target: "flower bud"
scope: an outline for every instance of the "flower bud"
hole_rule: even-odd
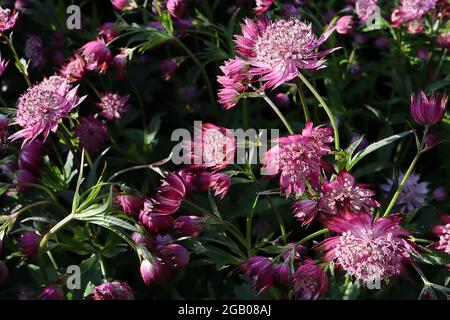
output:
[[[201,224],[203,220],[201,217],[195,216],[179,216],[175,221],[174,228],[178,235],[182,236],[186,236],[197,237],[201,232],[202,227]]]
[[[182,268],[186,267],[189,261],[189,252],[182,246],[178,244],[174,244],[172,243],[161,247],[157,250],[165,264],[168,264],[171,268],[175,269]]]
[[[126,282],[117,280],[110,282],[106,282],[94,288],[94,295],[93,300],[133,300],[135,299],[133,291]]]
[[[44,145],[38,140],[35,140],[23,146],[20,152],[19,159],[19,169],[27,170],[30,172],[37,173],[43,164],[43,157],[45,153],[46,149]]]
[[[158,258],[154,257],[151,261],[146,259],[142,261],[140,268],[140,272],[144,283],[148,286],[157,285],[167,281],[170,275],[170,269]]]
[[[347,15],[338,19],[336,23],[336,31],[340,34],[346,35],[347,34],[353,29],[354,21],[353,17],[349,15]]]
[[[19,250],[26,256],[30,257],[33,256],[38,253],[40,241],[41,241],[41,236],[34,232],[25,232],[20,235],[18,243]]]
[[[54,285],[50,285],[44,288],[43,288],[39,296],[39,300],[64,300],[64,293],[61,287],[62,286]]]
[[[415,122],[421,125],[426,126],[434,125],[440,122],[444,116],[447,103],[447,96],[443,95],[441,97],[435,94],[434,94],[428,99],[422,90],[419,94],[411,96],[410,112]]]

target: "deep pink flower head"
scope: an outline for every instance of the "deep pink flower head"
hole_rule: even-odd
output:
[[[211,175],[210,180],[210,186],[214,191],[214,195],[222,199],[227,195],[231,186],[231,179],[228,174],[222,173],[215,173]]]
[[[376,193],[369,189],[365,185],[356,183],[355,178],[349,173],[342,171],[338,175],[334,181],[322,184],[322,191],[317,200],[318,201],[308,200],[301,200],[293,204],[293,210],[297,218],[305,224],[309,224],[320,213],[321,219],[326,219],[331,216],[342,215],[349,213],[358,214],[371,214],[370,208],[376,208],[380,206],[378,202],[372,198]]]
[[[19,15],[19,13],[15,11],[16,10],[12,11],[9,9],[0,7],[0,34],[14,27],[14,26],[18,19]]]
[[[336,25],[336,30],[339,34],[343,34],[344,35],[350,33],[353,28],[354,23],[354,19],[353,16],[349,15],[345,15],[347,16],[343,16],[337,20]]]
[[[371,16],[373,13],[374,15],[374,9],[378,2],[378,0],[356,0],[355,7],[355,11],[358,16],[360,19],[361,23],[365,23]]]
[[[447,33],[439,33],[437,38],[436,41],[437,45],[441,48],[446,49],[450,49],[450,32],[445,32]]]
[[[33,256],[38,253],[39,248],[39,244],[41,240],[41,236],[34,232],[25,232],[20,235],[18,242],[18,246],[20,251],[26,256],[31,257],[29,256]]]
[[[140,269],[141,276],[145,285],[150,286],[157,285],[166,282],[170,277],[172,273],[170,267],[165,264],[161,259],[157,257],[152,257],[151,261],[147,259],[143,260],[141,264]]]
[[[181,269],[187,266],[189,262],[189,253],[183,246],[173,243],[157,246],[157,251],[163,262],[169,266],[173,270]]]
[[[187,7],[187,5],[186,0],[168,0],[166,6],[167,9],[171,16],[175,18],[181,18],[185,15]]]
[[[109,92],[101,95],[101,101],[96,105],[102,110],[99,114],[108,120],[119,119],[121,118],[121,114],[128,111],[129,107],[128,102],[130,96],[122,96],[116,93]]]
[[[126,194],[127,195],[117,195],[114,200],[117,205],[119,205],[123,212],[127,213],[129,215],[137,215],[143,209],[144,205],[144,200],[142,197],[134,195],[130,195]]]
[[[80,146],[85,149],[92,153],[94,153],[100,145],[104,144],[109,138],[106,124],[101,121],[97,119],[91,114],[89,114],[88,117],[79,117],[79,124],[74,128],[75,134],[80,140]]]
[[[0,286],[1,286],[5,283],[8,278],[9,273],[8,269],[6,265],[3,261],[0,261]]]
[[[325,252],[323,259],[328,262],[336,262],[337,266],[345,271],[351,276],[364,281],[383,280],[387,280],[401,274],[405,269],[405,264],[410,261],[410,253],[414,250],[413,245],[405,238],[410,234],[399,227],[400,219],[396,216],[389,216],[385,218],[378,218],[374,222],[372,216],[366,214],[337,216],[327,220],[325,226],[331,230],[340,234],[340,235],[328,238],[315,248]]]
[[[128,59],[129,51],[125,48],[124,48],[115,56],[114,57],[111,62],[115,69],[115,73],[116,79],[122,79],[125,77],[126,71],[128,64]]]
[[[25,48],[24,50],[26,58],[28,58],[31,62],[33,67],[38,69],[42,68],[46,64],[46,60],[45,51],[43,45],[42,40],[39,36],[31,35],[32,36],[28,36],[25,44]]]
[[[57,285],[50,285],[44,288],[43,288],[39,295],[39,300],[63,300],[65,299],[63,290],[62,290],[61,286]]]
[[[133,300],[135,299],[133,291],[126,282],[118,280],[113,280],[115,281],[102,283],[101,285],[97,286],[93,289],[94,293],[93,300]]]
[[[419,94],[411,96],[410,111],[412,116],[416,123],[424,126],[428,126],[437,124],[441,121],[444,116],[447,105],[447,96],[445,95],[440,96],[436,94],[432,94],[430,98],[428,99],[422,90]]]
[[[181,236],[197,237],[201,232],[202,230],[202,224],[204,220],[204,219],[198,216],[194,216],[192,215],[188,216],[184,215],[179,217],[175,220],[174,228],[177,234]]]
[[[150,233],[143,231],[145,230],[140,230],[140,232],[133,232],[130,237],[136,245],[142,245],[148,248],[149,248],[153,247],[154,243],[154,241],[153,237]]]
[[[210,187],[211,173],[202,168],[189,166],[182,169],[176,173],[181,177],[186,188],[186,193],[189,194],[193,192],[200,191],[207,191]]]
[[[249,64],[243,60],[239,58],[235,58],[225,61],[224,65],[220,67],[223,74],[222,76],[218,76],[217,81],[221,84],[222,88],[218,90],[219,102],[223,107],[225,109],[229,109],[235,106],[238,102],[240,98],[240,95],[248,90],[248,86],[252,83],[253,77],[249,73]]]
[[[10,62],[5,59],[2,59],[1,56],[1,52],[0,55],[0,77],[2,76],[6,69],[9,63]]]
[[[241,264],[239,270],[245,274],[249,279],[252,283],[253,289],[257,295],[262,294],[270,288],[274,284],[276,280],[275,273],[275,268],[273,262],[269,258],[260,256],[254,256],[247,260]]]
[[[254,12],[258,15],[260,15],[266,12],[271,6],[275,1],[276,0],[256,0],[256,6],[254,10]]]
[[[75,56],[71,57],[67,63],[61,68],[60,73],[60,74],[68,79],[68,81],[78,81],[84,78],[84,76],[87,70],[86,67],[86,63],[84,59],[76,53]]]
[[[161,214],[154,212],[154,204],[152,200],[145,200],[144,207],[141,211],[139,215],[139,219],[141,223],[145,226],[153,233],[158,234],[165,233],[172,230],[174,226],[174,219],[169,215],[165,214]]]
[[[31,186],[21,185],[22,184],[26,184],[35,183],[38,181],[38,177],[36,175],[29,171],[25,169],[21,169],[19,170],[18,170],[14,179],[14,183],[17,184],[16,189],[21,192],[27,191],[30,187]]]
[[[246,19],[242,27],[242,35],[236,36],[236,50],[251,64],[250,74],[261,77],[257,80],[265,82],[264,88],[275,88],[297,76],[300,69],[311,70],[316,70],[325,67],[325,60],[320,59],[339,48],[335,48],[319,52],[315,52],[317,48],[326,41],[336,27],[330,27],[322,36],[318,37],[313,33],[311,24],[307,24],[295,18],[278,20],[269,22],[268,20],[262,18],[254,21]]]
[[[438,0],[401,0],[401,4],[400,9],[403,21],[410,21],[423,18],[422,17],[426,14],[434,10]]]
[[[120,11],[126,9],[134,8],[136,5],[134,1],[132,0],[111,0],[111,2],[115,9],[119,10]]]
[[[82,56],[86,62],[86,68],[91,71],[93,70],[97,70],[102,74],[106,72],[108,66],[112,59],[112,54],[110,50],[107,46],[103,38],[98,38],[94,40],[87,43],[79,50]]]
[[[446,215],[442,214],[443,215],[440,215],[441,220],[446,224],[444,225],[439,225],[435,226],[432,228],[432,232],[435,236],[439,238],[439,240],[434,243],[434,247],[437,249],[447,253],[450,254],[450,215]]]
[[[145,210],[147,214],[153,213],[161,215],[170,215],[176,212],[179,208],[183,199],[184,199],[186,193],[186,189],[182,179],[179,175],[175,173],[169,172],[164,179],[161,185],[158,189],[157,193],[150,201],[146,201]],[[141,213],[142,216],[142,210]]]
[[[24,143],[31,141],[42,135],[44,142],[51,131],[56,132],[59,120],[69,117],[69,113],[84,100],[85,97],[77,97],[78,86],[72,89],[69,83],[65,78],[58,76],[53,76],[31,87],[19,98],[15,120],[12,124],[21,126],[23,129],[10,136],[9,139],[14,140],[24,137]]]
[[[192,166],[198,168],[209,169],[216,171],[226,168],[234,159],[236,148],[236,140],[230,129],[222,127],[209,123],[203,123],[201,129],[197,128],[194,134],[194,139],[191,143],[191,154],[190,154]]]
[[[307,182],[314,188],[319,188],[320,180],[321,158],[332,150],[326,145],[333,140],[331,135],[333,131],[328,128],[313,127],[312,122],[306,124],[302,135],[292,135],[277,139],[278,144],[265,153],[262,162],[265,175],[274,176],[280,174],[280,188],[285,194],[287,198],[293,193],[298,198],[305,192]]]
[[[19,169],[23,169],[27,170],[31,172],[37,173],[43,164],[43,157],[46,152],[46,148],[41,141],[35,140],[27,144],[23,145],[19,155]]]
[[[306,258],[300,265],[295,272],[293,276],[293,286],[296,298],[303,300],[316,300],[325,294],[327,290],[328,286],[328,279],[326,273],[310,259]]]
[[[111,22],[106,22],[101,25],[98,30],[99,30],[99,35],[105,37],[107,43],[108,42],[109,42],[116,38],[119,34],[119,32],[116,27],[115,23]]]

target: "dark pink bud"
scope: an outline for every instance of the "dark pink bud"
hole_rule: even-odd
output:
[[[218,198],[223,199],[227,194],[231,186],[231,180],[229,176],[227,174],[223,173],[216,173],[211,175],[210,184],[210,188],[212,188],[215,192],[215,196],[220,197]]]
[[[172,17],[178,18],[182,18],[184,15],[186,11],[186,1],[184,0],[168,0],[166,5],[167,9]]]
[[[21,192],[22,192],[26,191],[30,189],[30,186],[25,185],[28,184],[35,183],[39,180],[38,179],[35,175],[27,170],[23,169],[22,169],[17,172],[15,179],[15,184],[17,184],[16,189]]]
[[[119,10],[120,11],[126,9],[134,8],[135,7],[135,3],[133,1],[129,0],[111,0],[111,2],[115,9]]]
[[[19,169],[23,170],[27,170],[36,174],[43,165],[43,157],[46,151],[45,146],[39,140],[35,140],[23,146],[20,152],[19,159]]]
[[[191,193],[195,191],[207,191],[210,185],[211,173],[206,171],[202,168],[186,168],[188,169],[183,169],[177,172],[182,179],[185,185],[187,193]]]
[[[182,268],[186,267],[189,261],[189,252],[182,246],[178,244],[174,244],[172,243],[158,248],[158,252],[164,262],[172,268],[175,269]]]
[[[169,172],[162,182],[161,186],[160,186],[156,195],[146,204],[150,207],[146,210],[159,214],[172,214],[176,212],[179,208],[184,197],[186,192],[185,186],[180,176],[175,173]]]
[[[87,43],[79,50],[86,63],[86,68],[89,70],[97,70],[101,73],[105,73],[108,67],[108,65],[112,59],[112,55],[110,50],[107,46],[105,42],[102,38],[98,38],[94,40]]]
[[[344,16],[338,19],[336,23],[336,30],[339,34],[343,34],[344,35],[349,33],[353,29],[354,21],[353,17],[349,15],[345,16]]]
[[[444,116],[447,103],[447,95],[439,96],[436,94],[432,94],[429,100],[422,90],[419,94],[411,96],[410,112],[415,122],[421,125],[426,126],[434,125],[440,122]]]
[[[2,261],[0,261],[0,286],[1,286],[5,283],[8,278],[9,273],[6,264]]]
[[[20,235],[18,242],[18,245],[19,249],[24,255],[29,257],[33,256],[38,253],[40,241],[41,241],[41,236],[34,232],[25,232]]]
[[[440,186],[434,190],[433,195],[434,199],[440,202],[446,202],[448,198],[448,195],[444,187]]]
[[[78,81],[82,79],[83,79],[87,69],[86,68],[86,62],[82,57],[77,54],[75,54],[75,56],[70,58],[70,60],[61,68],[60,73],[61,75],[66,77],[69,81]]]
[[[154,242],[154,240],[151,235],[146,232],[142,233],[137,232],[133,232],[131,235],[131,238],[135,244],[140,245],[144,245],[144,246],[149,248],[153,246]]]
[[[278,93],[275,97],[274,102],[275,100],[276,105],[285,110],[288,110],[290,107],[291,102],[287,94],[283,93]]]
[[[274,266],[275,281],[279,284],[282,285],[288,285],[291,275],[289,266],[285,263],[281,263],[279,264]]]
[[[62,290],[61,286],[55,285],[50,285],[44,288],[43,288],[39,296],[39,300],[63,300],[65,299],[63,290]]]
[[[122,49],[122,51],[113,58],[112,63],[112,64],[115,68],[115,75],[117,79],[123,79],[126,73],[126,69],[128,65],[128,53],[126,49]]]
[[[175,223],[174,228],[178,235],[183,236],[187,236],[196,237],[201,233],[202,227],[203,218],[196,216],[179,216],[175,221]]]
[[[144,200],[142,197],[131,195],[119,195],[115,197],[115,203],[120,206],[123,212],[127,213],[129,215],[139,214],[139,213],[143,208],[144,204]]]
[[[438,36],[436,41],[438,46],[441,48],[446,49],[450,49],[450,32],[446,32],[448,33],[440,33]]]
[[[272,286],[276,280],[275,273],[275,269],[273,264],[271,260],[265,257],[258,256],[254,256],[241,264],[240,269],[249,279],[252,283],[254,291],[258,294],[262,294]]]
[[[126,282],[118,280],[110,282],[106,282],[94,288],[94,295],[93,300],[133,300],[135,299],[133,291]]]
[[[140,272],[144,283],[148,286],[157,285],[166,282],[170,276],[171,272],[169,268],[158,258],[154,257],[151,261],[146,259],[142,261],[140,268]]]
[[[99,35],[105,37],[106,41],[109,42],[116,38],[119,34],[118,29],[117,31],[116,25],[112,22],[106,22],[108,23],[103,23],[99,28]]]
[[[327,290],[328,286],[328,279],[326,274],[320,267],[316,266],[312,260],[306,259],[298,268],[295,273],[293,277],[293,281],[294,291],[297,299],[306,300],[315,300],[324,295]]]
[[[144,212],[145,210],[140,214],[140,219],[141,223],[147,227],[151,232],[157,234],[164,233],[168,232],[172,230],[174,226],[174,219],[169,215],[165,215],[154,213],[148,212]]]

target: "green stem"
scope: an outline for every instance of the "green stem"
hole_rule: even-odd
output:
[[[297,245],[299,245],[303,244],[308,241],[322,234],[329,232],[329,229],[325,228],[324,228],[309,235],[301,240],[297,242]]]
[[[259,92],[258,89],[251,85],[248,86],[251,88],[261,96],[274,111],[278,116],[285,126],[291,136],[294,132],[293,130],[286,119],[278,108],[272,101],[265,93],[266,92]]]
[[[98,258],[101,271],[102,277],[104,282],[107,282],[107,276],[106,269],[103,258],[102,257],[100,253],[97,254],[97,258]]]
[[[297,86],[297,88],[302,106],[305,117],[305,121],[308,122],[309,122],[311,118],[309,112],[306,102],[304,94],[302,87],[300,83],[298,83]]]
[[[330,109],[323,99],[320,95],[307,79],[306,79],[299,71],[298,76],[313,94],[322,106],[327,114],[333,127],[335,144],[335,148],[338,152],[340,149],[340,142],[338,129],[336,121]]]
[[[15,60],[15,63],[16,67],[18,70],[23,76],[29,87],[32,85],[26,68],[20,68],[19,65],[23,67],[20,61],[20,58],[17,53],[14,47],[12,37],[12,32],[9,38],[5,35],[3,35],[3,36],[7,43],[12,53]]]
[[[200,61],[197,58],[188,47],[183,44],[176,36],[173,36],[173,40],[183,49],[199,68],[202,75],[204,79],[211,102],[212,105],[216,105],[214,94],[211,83],[209,79],[209,77]]]

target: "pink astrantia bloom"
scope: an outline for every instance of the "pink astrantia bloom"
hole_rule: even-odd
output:
[[[155,234],[165,233],[173,229],[174,225],[174,219],[170,215],[164,214],[159,213],[155,211],[154,200],[150,199],[145,200],[143,209],[139,212],[139,219],[142,224],[148,228],[148,230]]]
[[[258,294],[261,294],[268,290],[274,284],[275,280],[275,272],[274,265],[272,261],[266,257],[258,256],[254,256],[242,263],[240,267],[240,271],[244,273],[249,279],[252,283],[254,291]]]
[[[355,11],[359,18],[362,23],[365,23],[374,13],[374,9],[378,2],[378,0],[357,0],[355,4]]]
[[[444,225],[438,225],[433,227],[432,230],[433,234],[439,238],[439,240],[434,243],[434,247],[437,249],[447,253],[450,254],[450,215],[440,215],[441,220],[446,224]]]
[[[337,20],[336,25],[336,30],[339,34],[343,34],[344,35],[349,33],[352,29],[354,24],[354,20],[352,16],[348,15],[344,16],[343,16]]]
[[[14,27],[14,26],[18,19],[19,15],[19,13],[15,11],[16,10],[12,11],[9,9],[0,7],[0,34]]]
[[[64,300],[64,293],[60,285],[50,285],[44,288],[43,288],[39,295],[39,300]]]
[[[124,48],[118,54],[113,57],[111,64],[114,66],[115,70],[115,75],[117,79],[122,79],[124,78],[126,73],[126,69],[128,65],[129,53],[128,49]]]
[[[440,122],[444,116],[447,105],[447,101],[448,99],[446,95],[440,96],[436,94],[432,94],[430,98],[428,99],[422,90],[419,94],[411,96],[410,111],[412,116],[416,123],[421,125],[426,126],[434,125]]]
[[[60,74],[68,79],[68,81],[78,81],[82,79],[83,79],[87,69],[86,68],[86,63],[84,59],[76,53],[75,56],[71,57],[67,63],[61,68],[60,73]]]
[[[340,234],[329,238],[319,244],[316,249],[325,252],[323,259],[328,262],[335,262],[338,267],[357,279],[370,282],[376,280],[386,280],[398,276],[405,270],[405,264],[411,260],[410,254],[414,249],[413,244],[406,239],[409,234],[406,230],[401,229],[399,225],[400,219],[396,216],[389,216],[385,218],[379,218],[373,221],[373,216],[366,214],[360,214],[356,215],[338,216],[326,220],[326,227],[330,230]]]
[[[2,59],[0,53],[0,76],[2,76],[6,69],[9,63],[10,62],[5,59]]]
[[[163,262],[161,258],[155,256],[150,260],[146,259],[141,262],[140,270],[141,276],[145,285],[150,286],[157,285],[166,282],[170,277],[172,273],[170,267]]]
[[[112,22],[106,22],[101,25],[98,30],[99,30],[99,35],[105,37],[106,41],[109,42],[116,38],[119,34],[119,32],[117,29],[116,25]]]
[[[24,50],[26,58],[28,58],[31,62],[33,67],[36,68],[43,68],[46,62],[45,51],[43,46],[42,39],[38,36],[32,35],[27,38],[25,45],[25,49]]]
[[[123,212],[124,212],[130,215],[137,214],[140,212],[144,205],[144,200],[142,197],[138,196],[125,194],[126,195],[117,195],[114,200],[117,205],[119,205]]]
[[[222,127],[209,123],[203,123],[201,129],[196,129],[193,141],[189,142],[190,146],[188,144],[187,149],[190,147],[191,153],[189,154],[191,166],[195,168],[211,169],[213,171],[217,171],[225,168],[233,161],[236,149],[236,140],[230,129]]]
[[[214,195],[219,198],[222,199],[227,195],[229,190],[231,186],[231,179],[228,174],[222,173],[215,173],[211,175],[210,180],[210,188],[214,191]]]
[[[74,128],[75,134],[80,140],[80,146],[85,149],[92,153],[96,151],[98,147],[106,142],[109,138],[106,124],[101,121],[97,119],[91,114],[86,117],[79,117],[79,124]]]
[[[295,272],[293,276],[293,286],[296,298],[303,300],[316,300],[320,297],[324,295],[327,290],[328,286],[328,279],[326,273],[319,266],[315,265],[311,259],[307,258],[300,265]]]
[[[439,33],[437,38],[436,41],[437,45],[441,48],[446,49],[450,49],[450,32],[445,32],[447,33]]]
[[[186,193],[189,194],[193,192],[200,191],[206,191],[210,188],[211,180],[211,173],[203,168],[189,166],[183,169],[182,169],[177,172],[180,177],[181,177],[186,188]]]
[[[24,143],[31,141],[42,135],[44,142],[50,133],[57,130],[59,120],[69,117],[69,113],[84,100],[85,97],[77,97],[78,86],[72,88],[66,78],[58,76],[52,76],[38,84],[30,87],[18,100],[17,111],[13,124],[21,126],[23,128],[8,138],[14,140],[24,137]]]
[[[38,253],[40,241],[41,241],[41,236],[34,232],[29,231],[31,232],[25,232],[20,235],[18,243],[19,250],[26,256],[31,257],[29,256],[33,256]]]
[[[369,189],[365,185],[356,183],[355,178],[349,173],[343,171],[338,174],[336,179],[330,182],[322,184],[321,193],[317,201],[309,200],[301,200],[293,204],[293,210],[297,218],[305,224],[311,223],[316,216],[320,214],[321,219],[326,219],[332,216],[350,213],[356,214],[361,213],[371,214],[370,208],[375,208],[379,207],[379,203],[372,198],[376,193]]]
[[[202,224],[204,221],[204,219],[198,216],[197,216],[192,215],[188,216],[184,215],[186,216],[181,216],[176,219],[175,221],[174,228],[176,232],[179,236],[185,236],[196,237],[201,233],[202,229]]]
[[[321,58],[339,48],[335,48],[317,52],[316,49],[325,42],[335,29],[335,27],[329,27],[323,35],[318,37],[313,33],[312,26],[295,18],[271,21],[262,18],[255,20],[246,19],[242,27],[242,35],[236,36],[236,49],[251,66],[249,73],[256,76],[260,76],[258,80],[264,82],[264,88],[275,88],[297,76],[300,69],[311,70],[316,70],[325,67],[325,60]]]
[[[186,0],[168,0],[166,6],[167,9],[171,16],[175,18],[182,18],[184,15],[186,11],[187,7]]]
[[[314,188],[318,188],[320,183],[321,157],[329,153],[331,149],[327,144],[333,141],[332,134],[332,130],[328,128],[313,127],[313,123],[309,122],[306,125],[302,135],[298,134],[280,138],[276,141],[278,144],[265,153],[262,162],[264,171],[266,175],[273,176],[280,174],[280,190],[285,193],[288,198],[293,192],[297,198],[305,192],[307,182]]]
[[[242,93],[246,92],[249,86],[252,82],[253,78],[249,73],[249,64],[243,60],[239,58],[235,58],[225,61],[224,65],[220,67],[221,71],[223,72],[223,76],[218,76],[217,81],[221,84],[222,88],[218,92],[219,99],[219,103],[223,106],[224,109],[229,109],[235,106],[239,100]]]
[[[102,283],[101,285],[97,286],[93,289],[94,293],[93,300],[133,300],[135,299],[133,291],[126,282],[118,280],[114,280],[114,281]]]
[[[276,0],[256,0],[256,6],[254,10],[257,15],[260,15],[266,12],[271,6],[275,1]]]
[[[394,9],[391,15],[392,26],[396,27],[403,23],[406,23],[406,29],[408,33],[418,33],[423,31],[425,24],[423,17],[428,13],[433,11],[436,7],[438,0],[402,0],[400,6]]]
[[[43,158],[46,151],[46,147],[39,140],[35,140],[31,142],[22,146],[22,148],[20,151],[18,165],[19,163],[19,169],[23,170],[27,170],[31,172],[36,173],[39,171],[43,164]]]
[[[128,102],[129,96],[122,96],[116,93],[109,92],[101,95],[101,101],[97,105],[101,110],[100,115],[109,120],[117,119],[121,119],[121,114],[128,111],[129,107]]]
[[[103,38],[98,38],[94,40],[87,43],[79,50],[82,56],[86,62],[86,68],[91,71],[93,70],[97,70],[102,74],[106,72],[108,65],[112,59],[112,54],[110,50],[107,46]]]
[[[136,2],[135,4],[134,0],[111,0],[111,2],[115,9],[119,10],[120,11],[126,9],[130,9],[136,7]]]

